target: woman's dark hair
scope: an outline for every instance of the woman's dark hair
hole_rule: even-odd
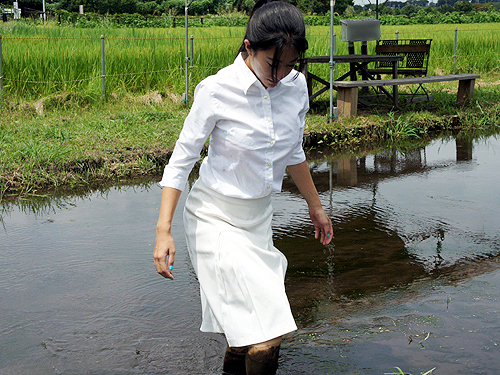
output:
[[[295,49],[298,53],[299,57],[303,57],[308,46],[304,21],[302,15],[298,9],[293,5],[283,1],[269,0],[258,0],[253,9],[247,26],[247,30],[244,39],[249,39],[251,49],[255,51],[275,49],[272,65],[272,77],[276,78],[280,58],[283,52],[290,47]],[[244,59],[248,56],[244,42],[239,50],[243,55]]]

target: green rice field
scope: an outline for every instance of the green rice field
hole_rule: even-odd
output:
[[[49,23],[43,26],[35,26],[19,22],[8,22],[0,27],[2,50],[3,84],[2,97],[12,101],[25,100],[32,101],[58,93],[77,93],[82,96],[101,97],[101,35],[104,36],[105,56],[106,94],[123,93],[139,94],[154,91],[181,93],[185,91],[185,32],[183,28],[149,29],[116,28],[96,29],[84,29],[64,27]],[[487,81],[489,76],[497,77],[500,70],[500,23],[485,24],[382,26],[382,39],[394,39],[397,32],[399,39],[418,38],[432,38],[429,75],[458,72],[478,73]],[[200,80],[232,62],[244,35],[244,28],[239,27],[189,28],[189,35],[193,35],[194,47],[193,66],[190,70],[190,94]],[[308,29],[309,50],[307,56],[329,55],[330,42],[329,27],[315,26]],[[328,64],[315,64],[309,69],[314,73],[327,78],[329,74]],[[347,54],[347,43],[342,42],[340,26],[336,26],[337,39],[337,54]],[[454,69],[454,48],[455,26],[458,30],[456,69]],[[338,64],[337,75],[342,74],[348,67]],[[374,53],[375,42],[368,42],[369,53]]]

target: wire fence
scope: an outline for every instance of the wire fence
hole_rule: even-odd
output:
[[[4,83],[10,81],[25,84],[46,85],[78,83],[95,80],[101,80],[101,93],[104,99],[106,96],[106,79],[117,77],[135,76],[167,73],[185,71],[187,78],[188,70],[217,70],[223,68],[216,66],[200,66],[194,65],[194,36],[190,37],[191,48],[189,56],[185,56],[186,61],[190,61],[190,65],[186,64],[186,66],[167,69],[158,69],[146,71],[106,74],[106,55],[105,40],[173,40],[184,41],[183,37],[166,37],[162,38],[150,37],[146,38],[142,37],[108,37],[100,36],[101,46],[101,74],[78,79],[58,80],[37,80],[13,78],[9,77],[9,72],[5,72],[3,68],[3,57],[2,48],[3,40],[25,40],[29,41],[34,40],[94,40],[98,38],[94,37],[74,37],[70,36],[52,37],[20,37],[16,36],[12,37],[4,38],[0,34],[0,106],[3,102],[4,94]],[[458,27],[454,28],[454,50],[452,55],[437,57],[430,57],[430,61],[440,60],[453,59],[453,71],[456,72],[457,60],[462,57],[484,57],[484,54],[478,55],[472,55],[468,54],[460,55],[458,52]],[[196,37],[199,41],[208,40],[236,39],[241,40],[241,37],[233,36],[225,37]],[[492,29],[470,30],[460,30],[461,33],[473,32],[500,31],[497,27]],[[392,38],[392,34],[397,40],[399,37],[399,30],[394,33],[382,33],[382,36]],[[500,61],[500,50],[489,52],[493,57]],[[330,38],[330,34],[318,35],[309,35],[309,38]],[[420,32],[412,32],[412,34],[429,34],[428,30]],[[187,98],[187,92],[182,95]],[[337,35],[334,33],[334,39]],[[190,50],[186,47],[186,51]]]

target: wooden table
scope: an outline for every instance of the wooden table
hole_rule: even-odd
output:
[[[357,73],[361,73],[364,80],[376,80],[377,78],[368,72],[367,66],[369,63],[384,62],[392,62],[392,78],[398,79],[398,65],[399,61],[403,60],[403,56],[371,55],[351,54],[349,55],[339,55],[333,56],[333,63],[349,63],[350,67],[349,71],[343,75],[335,79],[337,81],[342,81],[349,77],[353,80],[356,80]],[[307,80],[310,101],[330,89],[330,82],[319,77],[313,74],[308,71],[308,65],[312,63],[330,63],[330,56],[317,56],[315,57],[306,57],[300,60],[298,69],[304,74]],[[397,85],[393,87],[393,93],[388,92],[382,85],[381,90],[392,100],[394,100],[394,95],[397,99]],[[324,87],[320,88],[317,92],[313,93],[313,82],[314,80],[324,85]]]
[[[337,104],[339,117],[349,117],[357,115],[358,93],[359,87],[378,86],[390,86],[409,85],[416,84],[420,85],[430,83],[452,81],[459,81],[457,96],[457,104],[460,108],[465,105],[467,101],[473,97],[475,80],[480,78],[480,75],[474,74],[463,73],[459,74],[453,74],[437,76],[415,77],[408,78],[388,79],[381,80],[341,81],[333,82],[337,87]],[[397,91],[393,98],[393,106],[398,107]]]

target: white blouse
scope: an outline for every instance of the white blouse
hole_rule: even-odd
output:
[[[201,151],[209,135],[210,143],[207,156],[200,167],[199,175],[205,185],[226,196],[248,199],[266,196],[273,190],[280,191],[285,170],[288,165],[296,165],[306,160],[302,145],[305,115],[309,108],[308,93],[305,77],[294,70],[275,87],[266,89],[247,66],[240,53],[233,64],[221,70],[216,74],[205,79],[196,87],[193,104],[167,166],[166,165],[160,185],[183,190],[186,184],[188,176],[195,162],[199,160]]]

